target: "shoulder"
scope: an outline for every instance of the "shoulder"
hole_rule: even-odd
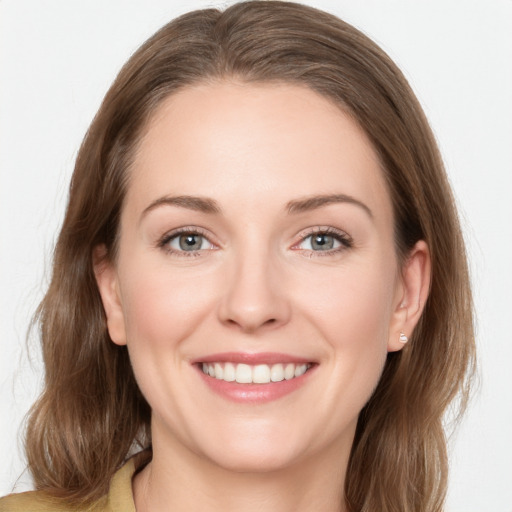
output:
[[[55,498],[42,491],[31,491],[22,493],[9,495],[0,499],[0,512],[101,512],[106,510],[104,499],[86,508],[73,506],[61,500]]]
[[[12,494],[0,499],[0,512],[121,512],[135,512],[135,508],[132,490],[132,476],[146,465],[151,458],[151,452],[147,450],[135,455],[122,466],[112,478],[108,494],[88,506],[73,505],[61,499],[56,498],[44,491],[32,491],[16,494]]]

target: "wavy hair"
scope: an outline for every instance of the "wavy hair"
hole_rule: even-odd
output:
[[[345,499],[350,512],[432,512],[442,510],[447,482],[446,440],[442,422],[446,409],[457,395],[460,408],[466,404],[474,361],[474,344],[472,302],[465,251],[455,204],[436,143],[424,114],[404,76],[386,54],[364,34],[333,15],[297,3],[275,1],[250,1],[235,4],[225,10],[207,9],[187,13],[161,28],[129,59],[110,88],[81,145],[72,179],[65,218],[55,249],[51,284],[37,312],[46,372],[43,392],[31,411],[27,425],[26,446],[28,461],[37,488],[76,503],[89,503],[106,493],[111,476],[134,450],[151,447],[150,410],[135,381],[126,347],[114,345],[110,339],[93,269],[93,248],[105,243],[109,258],[115,259],[120,213],[136,148],[153,113],[165,98],[188,85],[235,78],[246,83],[288,83],[307,87],[334,102],[366,132],[380,158],[394,208],[396,251],[402,262],[418,239],[427,241],[432,260],[431,291],[421,319],[403,351],[389,353],[379,385],[360,415],[345,482]]]

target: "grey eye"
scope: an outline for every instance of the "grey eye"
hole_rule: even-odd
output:
[[[301,244],[301,248],[306,250],[317,251],[326,251],[330,250],[335,249],[341,246],[341,242],[334,236],[327,233],[315,233],[304,238],[303,242]]]
[[[329,250],[333,248],[335,244],[335,240],[333,236],[325,234],[316,234],[311,236],[311,246],[313,250]]]
[[[180,251],[184,251],[188,252],[211,248],[212,245],[204,236],[197,233],[184,233],[173,237],[169,243],[169,247],[175,250]]]
[[[181,235],[179,238],[179,245],[182,250],[199,250],[201,247],[203,241],[202,236],[194,234],[189,234],[185,235]]]

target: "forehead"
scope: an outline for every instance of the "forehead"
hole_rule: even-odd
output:
[[[269,208],[273,201],[282,203],[303,195],[335,193],[350,194],[370,202],[378,210],[391,210],[390,200],[378,157],[366,135],[353,119],[330,101],[306,87],[287,84],[254,84],[224,82],[187,87],[168,97],[155,112],[141,140],[135,159],[126,202],[140,210],[157,197],[167,194],[200,195],[213,197],[220,202],[243,202],[247,207],[264,202]]]

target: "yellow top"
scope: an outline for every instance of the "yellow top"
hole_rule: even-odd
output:
[[[136,512],[133,496],[132,485],[132,478],[135,472],[141,465],[141,457],[136,456],[128,460],[125,465],[116,472],[111,481],[108,494],[92,504],[86,507],[74,507],[62,501],[52,497],[43,491],[32,491],[16,494],[12,494],[0,499],[0,512]],[[142,459],[143,462],[147,461],[147,452]]]

